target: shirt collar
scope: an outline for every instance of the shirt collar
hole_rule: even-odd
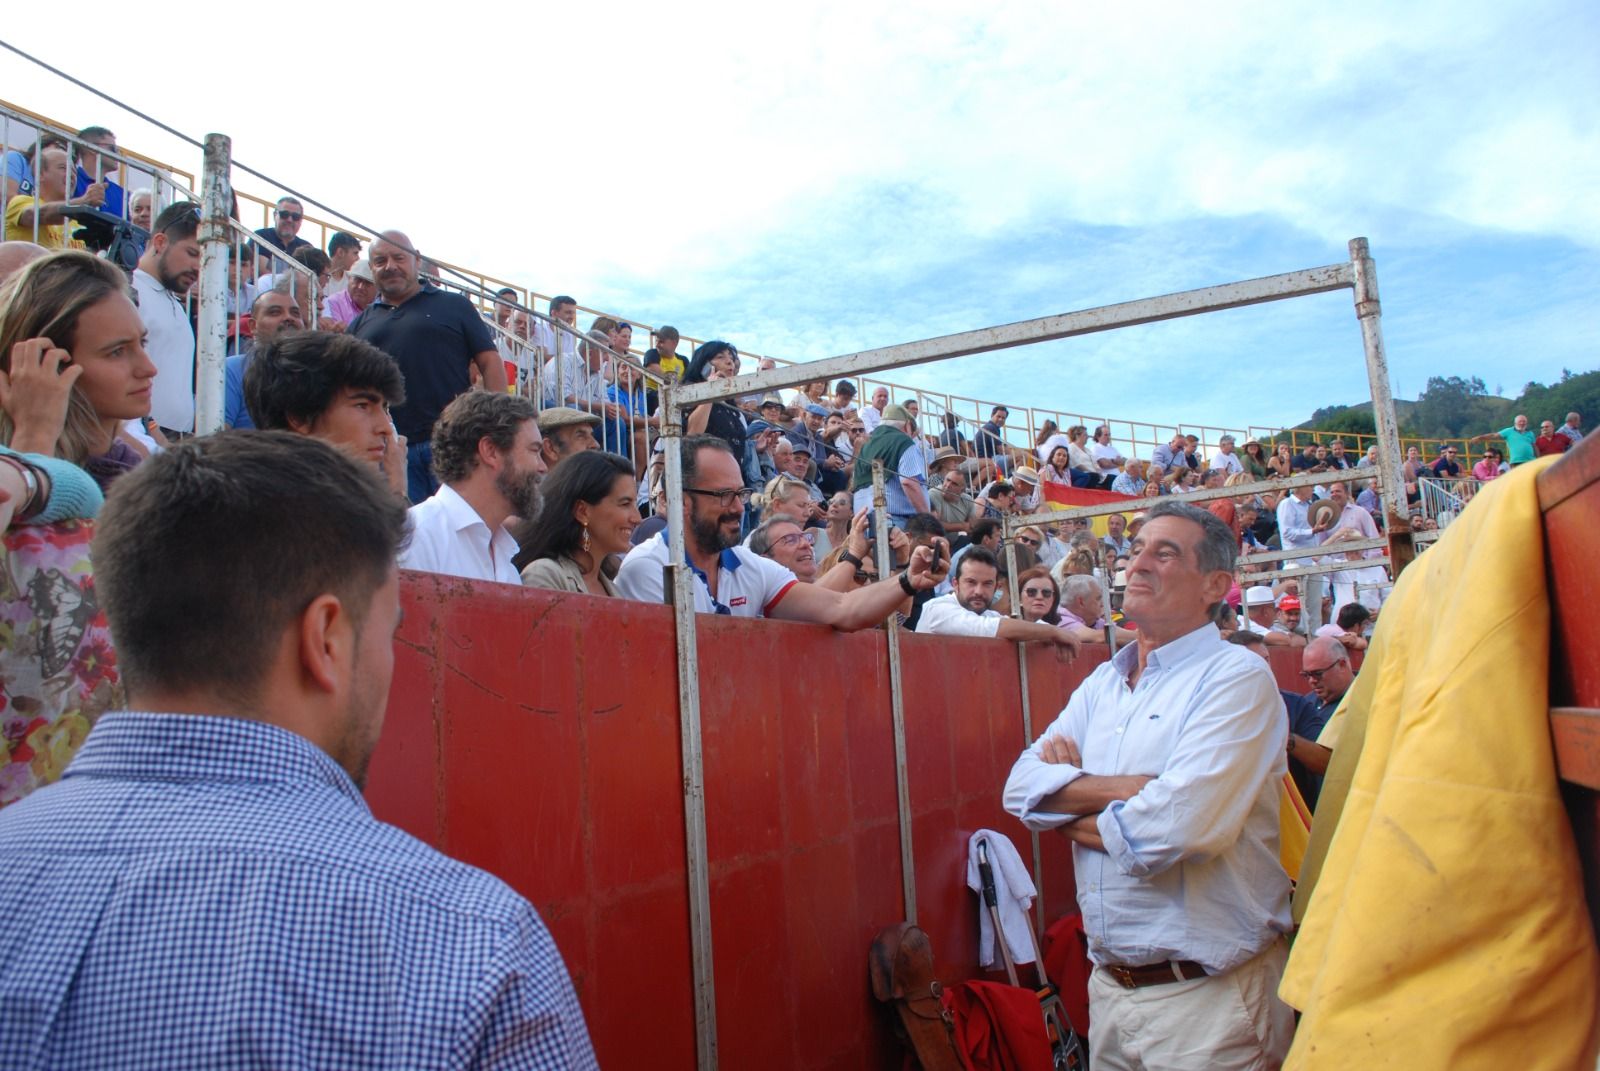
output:
[[[1215,651],[1216,647],[1223,644],[1217,626],[1209,621],[1194,630],[1157,648],[1148,655],[1146,668],[1165,670],[1175,669],[1193,659]],[[1138,643],[1131,643],[1117,652],[1112,661],[1125,681],[1137,664],[1138,654]]]
[[[103,716],[65,772],[64,777],[103,777],[152,781],[193,782],[204,781],[321,782],[344,795],[364,810],[368,809],[360,791],[342,767],[311,741],[289,730],[249,718],[116,710]]]
[[[449,521],[452,531],[461,532],[476,526],[487,529],[487,524],[474,508],[454,488],[447,484],[441,484],[436,494],[440,501],[440,507]]]

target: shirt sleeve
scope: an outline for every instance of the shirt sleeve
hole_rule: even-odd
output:
[[[625,556],[614,582],[619,594],[623,597],[637,601],[660,604],[664,601],[664,559],[651,551],[648,544],[644,544]]]
[[[482,352],[497,350],[494,337],[488,326],[464,296],[459,299],[464,306],[463,317],[463,327],[470,354],[475,355]]]
[[[915,631],[922,634],[949,635],[990,638],[996,637],[1002,617],[997,614],[992,616],[975,614],[962,606],[952,598],[942,597],[925,604]]]
[[[1282,699],[1269,671],[1263,665],[1227,671],[1203,682],[1165,769],[1130,800],[1115,802],[1100,814],[1097,826],[1108,854],[1121,873],[1136,877],[1158,873],[1186,860],[1206,861],[1233,845],[1262,792],[1287,770],[1286,744],[1288,728]]]
[[[1282,537],[1294,540],[1302,540],[1309,539],[1313,534],[1309,525],[1297,525],[1290,523],[1295,520],[1293,508],[1290,503],[1297,501],[1291,496],[1280,502],[1277,508],[1277,520]]]
[[[1063,711],[1035,742],[1025,749],[1014,765],[1005,785],[1003,802],[1006,810],[1031,830],[1043,831],[1059,827],[1075,819],[1077,815],[1037,810],[1044,799],[1066,787],[1086,772],[1069,764],[1046,763],[1041,756],[1039,742],[1049,736],[1072,740],[1081,748],[1084,742],[1088,704],[1086,693],[1096,678],[1092,677],[1075,691]]]
[[[755,564],[759,567],[763,583],[762,600],[762,616],[769,616],[772,610],[793,587],[798,581],[796,575],[788,568],[773,560],[751,554],[744,558],[745,568]]]
[[[589,1071],[598,1067],[583,1014],[561,956],[541,919],[528,907],[522,920],[501,942],[471,998],[468,1017],[458,1043],[456,1066],[492,1071],[498,1069],[555,1068]]]

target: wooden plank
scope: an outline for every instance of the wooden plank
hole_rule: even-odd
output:
[[[1559,776],[1565,781],[1591,789],[1600,789],[1600,708],[1574,707],[1553,707],[1550,712],[1551,726]]]

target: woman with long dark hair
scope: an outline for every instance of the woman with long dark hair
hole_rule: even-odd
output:
[[[514,563],[521,571],[523,585],[612,597],[618,594],[612,582],[618,567],[613,556],[625,555],[632,548],[631,536],[641,520],[636,500],[637,488],[630,460],[604,451],[582,451],[565,458],[550,471],[543,484],[544,505],[536,519],[524,526]]]
[[[728,442],[736,459],[744,459],[748,424],[741,410],[734,404],[719,400],[703,403],[691,410],[685,419],[685,430],[688,435],[709,434]],[[726,341],[712,340],[696,348],[681,380],[685,385],[719,379],[732,379],[738,374],[739,358],[736,348]]]

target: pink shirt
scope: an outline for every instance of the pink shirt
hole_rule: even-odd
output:
[[[347,291],[342,291],[325,301],[323,316],[339,321],[347,326],[351,324],[363,310],[356,306]]]

